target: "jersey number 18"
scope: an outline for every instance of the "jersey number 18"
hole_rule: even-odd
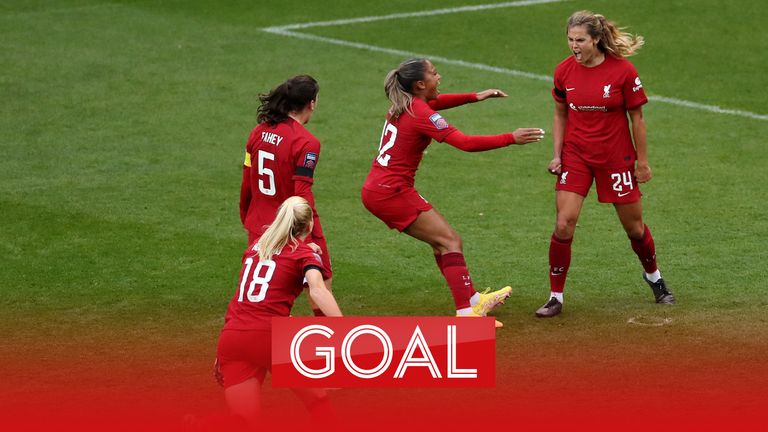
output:
[[[245,296],[248,301],[255,303],[263,301],[265,298],[269,287],[269,283],[274,273],[277,264],[271,260],[259,261],[255,267],[253,266],[254,260],[250,257],[246,259],[241,282],[239,289],[239,293],[238,302],[242,302]],[[254,295],[257,285],[259,288],[258,293]],[[245,288],[248,285],[247,293]]]

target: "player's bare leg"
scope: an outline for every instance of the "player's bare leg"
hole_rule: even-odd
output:
[[[656,303],[663,304],[675,304],[676,300],[663,279],[657,265],[656,258],[655,244],[649,228],[644,224],[642,216],[642,203],[638,200],[637,202],[626,204],[618,204],[614,205],[615,209],[624,229],[630,240],[632,248],[638,257],[644,269],[643,278],[652,290]]]
[[[511,287],[506,287],[492,293],[480,294],[474,288],[463,255],[461,238],[444,217],[434,208],[419,214],[414,222],[405,229],[405,233],[428,244],[432,247],[438,265],[451,290],[458,316],[484,316],[494,307],[508,297],[511,291]],[[502,327],[501,323],[497,321],[496,327]]]
[[[415,221],[404,230],[405,233],[417,239],[427,243],[431,246],[436,254],[444,255],[448,253],[462,253],[462,240],[458,233],[452,228],[448,222],[435,208],[421,213],[417,216]]]
[[[630,239],[639,240],[644,235],[644,225],[642,215],[642,204],[640,200],[633,203],[623,204],[615,204],[614,207],[621,223],[625,231]]]
[[[557,213],[554,231],[550,241],[549,256],[549,265],[550,293],[548,301],[535,312],[537,317],[553,317],[562,313],[563,301],[563,292],[571,258],[571,245],[580,213],[583,205],[584,197],[574,192],[560,190],[556,192],[556,209]]]
[[[261,415],[260,406],[261,383],[255,378],[251,378],[243,382],[229,387],[224,390],[225,399],[232,415],[239,417],[244,420],[250,430],[256,430],[259,425],[259,420]]]
[[[291,389],[294,394],[300,399],[310,414],[313,420],[321,430],[333,430],[337,420],[328,398],[328,393],[325,389],[305,388],[299,389]]]

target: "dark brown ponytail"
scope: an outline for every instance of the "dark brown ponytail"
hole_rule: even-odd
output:
[[[260,123],[266,122],[271,125],[279,123],[287,119],[290,113],[295,111],[299,111],[305,107],[310,101],[315,100],[319,91],[319,86],[316,80],[308,75],[298,75],[287,80],[273,89],[267,94],[260,94],[259,99],[261,104],[258,109],[257,120]]]

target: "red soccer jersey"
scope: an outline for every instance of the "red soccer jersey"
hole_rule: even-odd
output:
[[[264,231],[265,227],[273,222],[279,205],[290,196],[299,195],[308,200],[314,212],[315,228],[312,233],[322,235],[316,210],[311,192],[314,170],[320,156],[320,142],[298,122],[291,118],[272,126],[262,122],[252,131],[247,144],[244,175],[241,196],[241,215],[245,228],[250,232],[260,235]]]
[[[378,154],[374,159],[364,187],[373,188],[404,186],[413,187],[415,180],[415,175],[425,150],[433,139],[442,143],[448,135],[457,130],[435,111],[424,101],[414,97],[412,105],[413,116],[406,112],[401,113],[397,119],[392,119],[389,112],[383,129]],[[464,103],[477,100],[475,96],[466,96]]]
[[[226,315],[224,329],[244,330],[271,329],[271,317],[276,316],[289,316],[295,299],[301,294],[306,270],[311,267],[320,270],[325,279],[328,275],[322,264],[321,258],[304,243],[300,243],[294,250],[290,244],[278,254],[274,254],[271,260],[261,262],[256,250],[257,243],[249,247],[244,253],[238,288],[229,304]]]
[[[635,68],[629,61],[606,54],[603,63],[594,67],[586,67],[576,62],[574,56],[569,56],[556,67],[554,75],[554,87],[552,93],[555,100],[568,106],[568,115],[563,146],[562,158],[577,157],[594,166],[624,166],[636,160],[636,154],[630,132],[627,111],[639,107],[648,101]]]

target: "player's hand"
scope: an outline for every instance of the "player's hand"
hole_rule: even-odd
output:
[[[322,250],[320,247],[320,246],[313,242],[306,243],[313,251],[314,252],[320,255],[322,255]]]
[[[515,139],[515,144],[525,144],[539,141],[544,138],[545,132],[543,129],[537,128],[519,128],[513,132]]]
[[[216,358],[213,367],[214,377],[219,385],[223,387],[224,385],[224,379],[223,375],[221,371],[220,365],[218,361],[218,358]]]
[[[645,183],[651,180],[652,176],[652,172],[650,166],[646,163],[639,163],[638,161],[635,171],[635,176],[638,183]]]
[[[497,89],[488,89],[476,93],[478,101],[482,101],[489,98],[494,98],[507,97],[508,95],[501,90]]]
[[[562,172],[562,163],[561,158],[557,157],[559,158],[553,158],[550,162],[548,166],[548,172],[551,174],[556,175],[560,175]]]

